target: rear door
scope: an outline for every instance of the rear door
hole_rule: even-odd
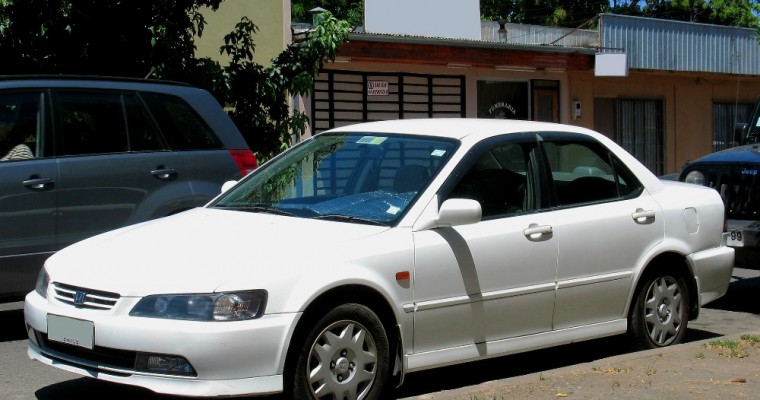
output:
[[[205,121],[203,117],[189,104],[180,97],[166,94],[144,92],[140,94],[172,151],[177,152],[184,165],[184,178],[190,182],[194,195],[192,206],[204,204],[220,193],[222,184],[227,181],[238,180],[242,177],[240,170],[229,151]],[[216,113],[216,109],[205,110],[205,114]]]
[[[183,162],[179,155],[168,150],[136,93],[79,89],[55,91],[52,96],[57,134],[57,153],[59,157],[60,175],[58,186],[58,235],[60,247],[99,233],[126,225],[165,215],[173,210],[190,207],[193,195],[187,180]]]
[[[584,137],[557,137],[550,134],[541,134],[555,192],[557,228],[556,233],[558,243],[557,296],[554,319],[554,330],[624,319],[635,267],[650,249],[663,240],[664,228],[661,209],[630,171],[601,144]]]

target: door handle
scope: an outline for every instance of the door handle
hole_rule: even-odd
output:
[[[647,221],[654,220],[656,214],[654,210],[644,210],[639,208],[631,215],[634,221],[638,223],[646,223]]]
[[[54,181],[53,178],[42,178],[35,175],[26,180],[22,181],[23,185],[32,190],[39,191],[43,191],[52,189]]]
[[[167,181],[174,179],[177,175],[177,171],[172,168],[166,168],[160,165],[158,168],[151,171],[152,175],[160,180]]]
[[[553,228],[549,225],[540,225],[533,223],[535,224],[530,224],[528,228],[524,229],[524,234],[528,239],[533,240],[541,240],[545,234],[547,239],[553,232]]]

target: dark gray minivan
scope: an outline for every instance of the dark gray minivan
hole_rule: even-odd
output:
[[[202,205],[219,193],[223,182],[239,179],[256,166],[256,159],[235,125],[210,93],[184,84],[146,80],[86,77],[34,77],[0,76],[0,223],[0,300],[12,299],[33,289],[38,272],[45,259],[54,252],[70,244],[93,235],[122,226],[168,215]]]

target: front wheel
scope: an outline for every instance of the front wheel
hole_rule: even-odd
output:
[[[667,346],[681,342],[685,334],[688,321],[688,290],[683,277],[666,275],[656,275],[645,280],[635,297],[633,307],[629,321],[629,331],[640,347],[649,349]]]
[[[388,376],[389,362],[389,341],[383,325],[375,313],[367,307],[357,304],[345,304],[335,308],[322,317],[311,330],[301,348],[292,377],[294,383],[291,395],[293,399],[369,400],[380,399]]]

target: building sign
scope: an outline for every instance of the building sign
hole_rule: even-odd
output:
[[[489,107],[488,111],[488,115],[490,118],[505,119],[509,119],[514,118],[517,114],[515,107],[511,104],[507,102],[500,101],[495,103]]]
[[[516,119],[525,120],[529,119],[529,113],[528,82],[508,81],[478,81],[477,85],[478,115],[479,118],[510,119]]]
[[[388,81],[368,81],[367,86],[367,95],[372,96],[389,96],[389,85]]]

